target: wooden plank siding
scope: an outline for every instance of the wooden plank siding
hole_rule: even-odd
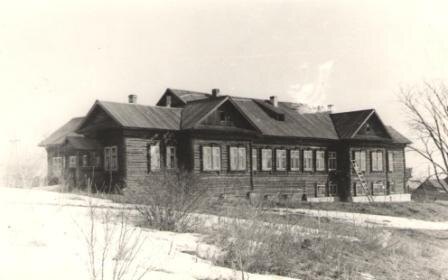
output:
[[[192,139],[193,160],[193,172],[198,176],[202,185],[207,187],[208,190],[217,194],[227,196],[245,196],[251,190],[250,179],[250,142],[242,140],[228,140],[206,139]],[[221,169],[218,171],[203,171],[202,152],[202,146],[206,146],[210,145],[219,146],[221,154]],[[234,171],[230,170],[229,149],[231,146],[246,147],[246,171]]]
[[[363,173],[366,180],[369,191],[375,195],[384,195],[398,193],[406,193],[406,184],[404,176],[405,172],[405,154],[404,147],[376,144],[363,144],[354,144],[349,147],[349,154],[350,160],[354,160],[354,152],[360,150],[366,152],[366,171]],[[380,151],[383,153],[383,171],[372,171],[372,165],[371,152]],[[350,195],[355,196],[364,195],[363,190],[355,189],[356,182],[360,182],[352,166],[350,169]],[[387,154],[390,150],[394,154],[393,171],[389,171],[388,166]],[[374,189],[372,185],[376,183],[382,183],[385,187],[382,189],[378,188]]]

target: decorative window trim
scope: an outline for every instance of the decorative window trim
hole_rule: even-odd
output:
[[[287,169],[287,150],[285,149],[277,149],[275,150],[276,164],[276,170],[279,171],[286,171]]]
[[[301,164],[300,155],[300,149],[292,149],[294,150],[290,150],[290,170],[293,171],[300,171]],[[296,163],[298,164],[295,164]]]

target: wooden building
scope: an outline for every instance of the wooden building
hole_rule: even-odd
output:
[[[68,125],[76,129],[69,131],[90,144],[86,162],[95,162],[95,181],[97,185],[137,186],[146,178],[166,170],[186,170],[196,173],[202,183],[219,195],[228,196],[273,196],[285,199],[323,199],[336,197],[348,201],[352,196],[401,194],[405,192],[406,171],[405,146],[411,142],[390,126],[386,126],[374,109],[339,113],[325,111],[310,113],[301,113],[299,104],[279,101],[273,96],[268,99],[246,98],[220,94],[216,88],[210,94],[172,89],[167,89],[155,106],[138,105],[134,95],[129,95],[129,103],[96,101],[86,116],[75,125]],[[55,173],[55,161],[61,148],[59,138],[52,135],[41,144],[48,150],[49,176]],[[361,184],[352,163],[356,163],[368,184]],[[78,153],[77,164],[83,163],[80,157],[83,151],[72,146],[68,150]],[[92,161],[89,155],[101,158]]]
[[[432,179],[428,178],[422,183],[414,190],[412,192],[412,200],[423,201],[447,200],[448,200],[448,193],[444,190],[448,188],[448,177],[439,181],[436,179]]]

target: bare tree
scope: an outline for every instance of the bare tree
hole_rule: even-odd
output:
[[[443,189],[448,193],[448,190],[442,182],[443,178],[448,174],[448,89],[444,83],[433,83],[425,82],[423,86],[405,89],[401,89],[401,102],[405,107],[409,117],[409,123],[414,132],[417,139],[416,143],[409,148],[418,154],[429,162],[432,166],[433,174]]]

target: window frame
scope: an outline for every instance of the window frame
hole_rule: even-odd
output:
[[[165,157],[166,157],[165,161],[165,165],[166,169],[171,170],[176,169],[177,167],[177,161],[176,150],[176,146],[171,145],[167,145],[169,146],[166,146]]]
[[[83,154],[82,157],[82,167],[88,167],[89,165],[88,160],[88,156],[87,154]]]
[[[275,157],[276,167],[276,171],[286,171],[287,169],[287,150],[282,148],[278,148],[280,149],[275,149]],[[284,155],[282,155],[280,157],[280,153]],[[282,166],[280,168],[280,165],[284,165]],[[281,163],[283,164],[280,164]]]
[[[77,156],[75,155],[70,155],[69,158],[69,168],[76,168],[77,166]]]
[[[314,170],[314,151],[311,149],[307,149],[303,150],[303,170],[307,172],[313,172]],[[307,161],[308,160],[309,160],[309,165],[311,166],[308,166]],[[311,157],[307,157],[308,154]]]
[[[387,168],[388,172],[394,172],[394,167],[395,159],[394,161],[395,156],[394,153],[395,155],[394,151],[388,151],[387,154],[387,166],[388,164]]]
[[[337,152],[335,151],[328,151],[328,170],[331,171],[337,170]]]
[[[364,150],[357,150],[353,151],[353,160],[355,160],[357,164],[360,171],[365,172],[367,171],[367,152]],[[357,154],[361,155],[360,156],[359,161],[358,163]]]
[[[229,146],[229,167],[230,171],[246,171],[247,169],[247,151],[245,146]]]
[[[258,171],[258,149],[256,148],[252,148],[251,151],[251,157],[252,163],[251,161],[252,167],[252,171]]]
[[[154,142],[147,145],[147,157],[148,161],[147,166],[147,172],[156,172],[160,171],[162,166],[161,162],[160,143],[161,142]]]
[[[205,145],[201,146],[202,171],[211,172],[217,171],[221,171],[221,162],[222,158],[221,153],[221,147],[217,145],[211,144],[209,145]],[[206,160],[205,155],[205,151],[206,149],[210,149],[209,153],[210,155],[210,159],[209,157],[210,163],[210,168],[207,168],[205,164]],[[218,153],[215,151],[219,151]]]
[[[293,171],[300,171],[301,165],[301,156],[300,149],[294,149],[290,150],[290,170]],[[294,161],[295,158],[296,160],[297,166],[295,166]]]
[[[324,150],[316,150],[315,153],[315,170],[318,171],[326,171],[326,166],[325,162],[326,156],[326,151]],[[318,158],[318,154],[322,155],[322,157],[320,158]],[[318,165],[318,161],[320,161],[320,164],[323,166]]]
[[[370,153],[371,161],[371,171],[374,172],[383,172],[384,170],[384,160],[383,151],[377,150],[378,151],[373,151]],[[378,159],[380,159],[378,155],[381,155],[381,160]]]
[[[107,171],[117,171],[118,169],[118,148],[115,144],[115,146],[108,146],[104,147],[104,170]]]
[[[273,153],[271,148],[262,148],[261,151],[261,170],[264,171],[272,171],[273,163]],[[269,161],[268,162],[266,156],[268,156]],[[265,164],[266,162],[266,166]],[[268,164],[269,163],[271,164]]]

